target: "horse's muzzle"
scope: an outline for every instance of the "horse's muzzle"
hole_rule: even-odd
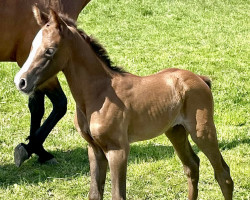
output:
[[[28,86],[27,85],[26,83],[27,83],[26,79],[22,78],[21,78],[18,84],[19,91],[20,90],[26,90],[24,89]]]

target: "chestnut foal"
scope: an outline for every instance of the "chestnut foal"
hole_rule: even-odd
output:
[[[66,19],[60,17],[51,9],[49,22],[43,26],[33,41],[34,45],[26,64],[27,68],[25,72],[17,75],[16,85],[19,90],[30,95],[35,88],[52,78],[60,71],[64,73],[76,103],[76,114],[75,123],[78,130],[89,144],[88,151],[91,175],[91,181],[89,199],[102,199],[104,190],[107,167],[109,165],[111,175],[112,193],[112,199],[126,199],[126,179],[127,163],[130,147],[130,143],[155,137],[163,133],[169,138],[182,162],[188,179],[189,199],[197,199],[198,193],[199,167],[199,159],[192,149],[188,139],[188,133],[200,149],[208,158],[214,169],[215,177],[219,184],[226,200],[232,199],[233,189],[233,181],[230,176],[230,171],[219,150],[215,127],[213,119],[213,98],[209,86],[211,81],[203,76],[199,76],[189,71],[178,69],[167,69],[151,76],[141,77],[125,72],[121,69],[113,66],[104,48],[94,40],[78,29],[73,25],[68,24]],[[43,22],[39,14],[35,14],[38,25]],[[39,8],[34,8],[35,13],[40,13]]]

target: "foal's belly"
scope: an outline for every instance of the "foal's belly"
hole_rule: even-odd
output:
[[[164,129],[162,131],[154,132],[138,132],[135,134],[131,134],[129,133],[128,139],[130,144],[131,143],[141,141],[148,140],[156,137],[162,134],[168,130],[168,128]]]
[[[150,119],[149,117],[140,118],[139,120],[133,120],[133,126],[130,126],[128,130],[128,137],[129,143],[131,143],[139,141],[148,140],[158,136],[164,133],[175,124],[175,122],[179,114],[179,112],[175,111],[177,112],[173,112],[161,115],[160,117],[154,119]]]

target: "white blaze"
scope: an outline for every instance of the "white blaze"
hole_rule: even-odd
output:
[[[42,42],[42,30],[40,30],[35,37],[32,43],[32,49],[28,57],[28,58],[24,64],[21,69],[16,75],[14,79],[15,85],[16,83],[17,88],[20,88],[18,87],[20,80],[20,79],[23,74],[23,73],[27,72],[36,54],[38,49],[40,46]]]

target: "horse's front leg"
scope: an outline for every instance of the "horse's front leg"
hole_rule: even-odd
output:
[[[126,181],[127,165],[129,150],[129,144],[124,147],[118,147],[116,148],[115,146],[111,145],[106,156],[107,156],[110,169],[111,176],[112,194],[112,199],[115,200],[125,200],[126,198]]]
[[[95,145],[89,144],[88,149],[88,153],[90,165],[91,181],[90,186],[89,199],[92,200],[99,200],[103,199],[104,188],[106,177],[107,167],[108,163],[104,153],[103,153],[102,149],[101,149]]]
[[[45,95],[43,91],[37,90],[30,96],[29,95],[29,100],[28,105],[30,112],[31,116],[30,133],[29,137],[26,139],[29,139],[30,140],[35,133],[40,127],[41,121],[44,114],[44,97]],[[34,148],[31,141],[28,145],[23,143],[18,144],[16,148],[15,147],[14,157],[15,163],[18,167],[27,159],[34,153]]]
[[[35,91],[33,95],[29,99],[29,107],[31,115],[31,121],[29,141],[28,145],[24,144],[20,144],[15,148],[15,152],[14,156],[15,162],[18,167],[27,159],[31,156],[32,153],[36,153],[39,157],[39,162],[43,163],[47,161],[55,161],[54,156],[46,151],[43,147],[43,143],[50,132],[57,123],[64,115],[67,109],[67,100],[65,95],[61,88],[57,78],[49,82],[45,89]],[[40,126],[41,120],[44,114],[44,97],[45,93],[51,101],[53,105],[53,109],[50,115],[45,121],[41,127]]]

